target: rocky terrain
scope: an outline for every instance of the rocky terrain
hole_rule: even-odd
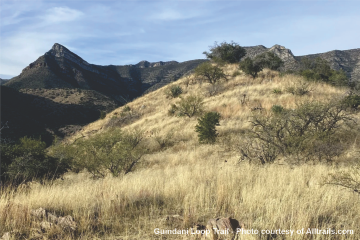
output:
[[[335,50],[323,53],[314,54],[301,56],[294,56],[291,50],[279,45],[275,45],[271,48],[267,48],[261,44],[257,46],[249,47],[245,47],[247,54],[245,57],[255,58],[259,54],[269,51],[274,53],[281,58],[284,62],[284,67],[280,70],[284,71],[291,70],[295,71],[299,69],[303,58],[309,58],[311,61],[318,57],[322,58],[329,62],[332,69],[338,70],[343,69],[351,81],[360,82],[360,48],[347,50]]]
[[[102,66],[90,64],[77,55],[61,45],[56,43],[49,51],[25,68],[19,76],[12,78],[10,82],[6,83],[7,86],[17,89],[32,88],[43,88],[47,89],[60,88],[77,88],[89,90],[94,90],[114,99],[120,103],[118,104],[123,104],[127,101],[139,96],[150,88],[156,89],[159,87],[176,80],[193,69],[199,64],[207,60],[195,60],[179,63],[175,61],[163,62],[162,61],[151,63],[147,61],[142,61],[134,65],[116,66],[114,65]]]

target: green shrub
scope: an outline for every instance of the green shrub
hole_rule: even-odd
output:
[[[246,55],[246,50],[238,44],[233,42],[229,43],[224,42],[219,45],[215,42],[214,46],[210,47],[210,53],[206,51],[202,53],[205,54],[207,58],[220,63],[238,63],[241,59],[243,57]]]
[[[198,119],[198,123],[195,127],[195,131],[198,132],[198,136],[199,140],[200,143],[211,144],[215,143],[217,135],[216,126],[219,126],[220,114],[216,112],[208,112],[202,117]]]
[[[274,114],[279,114],[283,113],[285,109],[280,105],[273,105],[271,109]]]
[[[331,69],[331,68],[329,64],[326,60],[319,57],[314,60],[310,60],[309,58],[303,58],[301,61],[301,69],[298,73],[302,76],[307,80],[318,81],[323,81],[335,86],[346,86],[350,84],[349,80],[344,71],[342,70],[337,70]]]
[[[101,177],[105,177],[107,173],[111,173],[114,177],[130,172],[140,159],[143,153],[143,148],[138,147],[142,139],[142,132],[123,132],[120,128],[115,128],[99,134],[88,139],[81,139],[72,145],[74,161],[73,168],[80,170],[85,169],[95,177],[97,178]]]
[[[131,110],[131,108],[127,105],[123,108],[122,112],[126,113],[124,112],[130,112]]]
[[[179,97],[183,92],[183,89],[178,85],[175,85],[171,86],[169,90],[166,93],[167,96],[173,98]]]
[[[254,64],[256,65],[260,65],[262,69],[263,68],[268,68],[272,70],[279,70],[279,69],[284,63],[278,56],[271,52],[267,52],[262,54],[257,55],[254,59]]]
[[[191,95],[181,99],[177,104],[172,104],[170,109],[167,113],[171,116],[175,115],[178,116],[187,116],[190,118],[203,112],[203,98],[199,96],[193,95]]]
[[[196,68],[195,69],[195,77],[196,77],[202,81],[206,81],[212,84],[214,84],[220,81],[221,80],[227,80],[226,76],[223,70],[217,66],[213,66],[210,62],[206,62],[201,64]]]
[[[280,89],[273,89],[273,93],[276,94],[280,94],[278,95],[282,94],[282,90]]]
[[[1,144],[1,173],[2,181],[16,184],[33,180],[40,180],[57,178],[68,170],[70,166],[70,162],[65,159],[61,159],[49,156],[46,152],[46,144],[42,141],[25,137],[20,139],[18,144]]]
[[[344,143],[344,138],[338,136],[344,130],[341,126],[346,126],[343,122],[351,123],[352,116],[346,111],[342,104],[331,102],[326,104],[315,102],[310,102],[299,105],[295,110],[281,110],[280,106],[273,108],[270,116],[266,116],[258,114],[254,114],[251,121],[252,129],[247,133],[248,140],[240,148],[241,155],[245,158],[258,161],[262,164],[275,161],[277,157],[281,156],[300,161],[323,161],[330,162],[341,154],[345,148]]]
[[[254,63],[253,60],[248,57],[241,62],[240,62],[239,66],[240,68],[244,73],[249,75],[253,77],[254,78],[256,78],[258,74],[263,68],[260,64]]]
[[[356,109],[357,109],[360,104],[360,96],[356,94],[352,94],[350,95],[345,97],[342,101],[342,102],[347,108]]]
[[[101,111],[100,114],[100,119],[104,119],[106,116],[106,112],[105,111]]]

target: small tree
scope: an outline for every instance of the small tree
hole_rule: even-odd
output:
[[[166,91],[166,95],[169,97],[174,98],[181,96],[179,95],[183,93],[183,92],[182,88],[178,85],[173,85]]]
[[[263,68],[263,66],[262,65],[258,63],[254,63],[254,61],[248,57],[241,62],[239,66],[242,71],[246,74],[250,75],[254,78],[256,78],[258,74]]]
[[[177,104],[172,104],[171,109],[168,111],[169,115],[183,116],[187,116],[190,118],[203,112],[203,98],[199,96],[193,95],[191,95],[181,99]]]
[[[238,44],[232,41],[231,43],[222,42],[219,46],[216,41],[214,45],[210,47],[210,52],[203,52],[203,54],[205,54],[207,58],[220,63],[238,63],[241,59],[243,57],[246,55],[246,50]]]
[[[1,154],[2,174],[3,180],[16,184],[29,181],[36,179],[40,180],[59,177],[69,169],[69,162],[62,159],[51,157],[46,154],[46,144],[42,141],[25,137],[20,139],[19,144],[1,144]]]
[[[207,62],[200,64],[195,70],[195,76],[201,80],[204,80],[212,84],[214,84],[218,82],[223,79],[227,80],[226,76],[223,70],[217,66],[211,66],[213,65],[209,62]]]
[[[285,63],[279,57],[272,52],[266,52],[255,57],[254,62],[255,65],[259,65],[263,68],[268,68],[272,70],[279,70],[279,68]]]
[[[198,132],[198,136],[199,140],[200,143],[211,144],[215,143],[217,135],[216,126],[219,126],[220,114],[216,112],[208,112],[202,117],[198,119],[198,123],[195,127],[195,131]]]

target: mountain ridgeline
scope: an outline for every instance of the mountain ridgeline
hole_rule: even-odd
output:
[[[0,80],[2,89],[1,100],[2,104],[1,119],[1,127],[6,123],[8,127],[1,132],[3,138],[18,138],[22,136],[41,136],[48,135],[64,137],[77,131],[83,126],[99,118],[101,114],[109,112],[133,99],[162,87],[190,73],[200,64],[209,60],[204,59],[192,60],[184,62],[168,61],[150,62],[144,61],[134,64],[120,66],[114,65],[102,66],[89,63],[60,44],[55,43],[50,50],[23,69],[20,75],[6,81]],[[351,82],[360,82],[360,49],[355,49],[342,51],[336,50],[324,53],[301,56],[294,56],[291,50],[279,45],[268,48],[260,45],[251,47],[244,47],[246,51],[246,57],[254,58],[260,54],[267,52],[272,52],[281,58],[284,64],[280,71],[296,71],[300,69],[303,57],[312,60],[318,57],[325,59],[334,70],[343,70]]]
[[[254,58],[258,55],[267,52],[272,52],[281,58],[284,62],[284,66],[279,70],[284,71],[295,71],[301,69],[301,63],[304,58],[307,58],[312,61],[317,58],[321,58],[327,61],[332,69],[337,70],[343,70],[351,82],[360,82],[360,48],[347,50],[335,50],[323,53],[314,54],[301,56],[294,56],[291,50],[279,45],[275,45],[271,48],[267,48],[261,44],[257,46],[249,47],[244,47],[246,50],[246,57]]]
[[[53,88],[77,88],[89,90],[94,90],[112,98],[122,104],[141,95],[150,88],[156,89],[168,83],[176,80],[193,69],[199,64],[207,60],[195,60],[179,63],[175,61],[150,63],[151,62],[143,61],[133,65],[117,66],[113,65],[103,66],[90,64],[77,55],[73,53],[65,47],[59,44],[54,44],[52,49],[25,68],[19,76],[13,78],[5,85],[16,89],[33,88],[55,89]]]

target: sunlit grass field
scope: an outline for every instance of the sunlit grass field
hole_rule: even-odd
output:
[[[17,229],[31,239],[31,229],[37,227],[30,215],[30,210],[41,207],[60,215],[72,215],[79,227],[72,233],[62,231],[58,229],[43,235],[49,239],[190,239],[188,235],[158,235],[154,233],[154,228],[167,229],[188,229],[197,223],[205,225],[210,218],[231,216],[244,224],[246,229],[267,230],[295,230],[313,228],[321,229],[352,230],[354,234],[316,234],[272,235],[273,239],[360,239],[360,195],[340,187],[324,184],[329,174],[342,170],[349,171],[353,162],[358,160],[358,140],[354,141],[352,148],[332,165],[316,163],[297,165],[291,165],[281,159],[274,164],[260,165],[241,161],[237,146],[242,137],[243,130],[250,127],[248,119],[253,113],[252,108],[262,107],[265,115],[273,105],[280,105],[290,109],[305,101],[326,101],[343,97],[348,89],[330,86],[322,83],[307,83],[301,77],[293,75],[280,76],[278,72],[264,70],[256,80],[241,74],[235,77],[236,65],[228,65],[224,68],[230,79],[223,83],[221,92],[214,96],[209,96],[207,89],[210,84],[195,82],[193,77],[181,79],[174,83],[181,86],[184,90],[183,97],[194,93],[203,96],[206,110],[219,112],[222,117],[218,128],[219,135],[217,143],[213,145],[200,145],[194,129],[198,118],[168,116],[168,111],[171,104],[180,100],[167,98],[165,93],[168,86],[148,94],[131,102],[127,106],[140,117],[123,126],[124,130],[141,130],[144,134],[144,141],[150,153],[144,155],[134,171],[128,174],[116,178],[109,176],[103,179],[92,179],[88,173],[67,173],[63,178],[45,184],[33,183],[18,189],[3,189],[0,198],[0,234]],[[109,114],[103,119],[90,124],[63,143],[69,144],[81,137],[94,137],[106,129],[105,125],[120,114],[125,107],[121,107]],[[287,87],[308,84],[309,94],[298,96],[286,92]],[[241,239],[272,239],[270,235],[243,235]],[[168,147],[161,148],[154,137],[168,138]],[[181,215],[181,222],[168,222],[164,220],[168,215]],[[280,89],[281,94],[273,92]]]

